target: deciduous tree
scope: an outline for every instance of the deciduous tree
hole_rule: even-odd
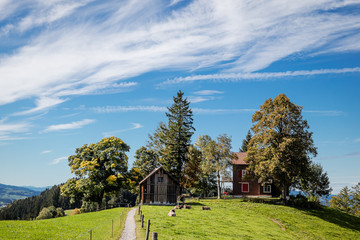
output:
[[[317,150],[314,146],[312,136],[307,121],[302,119],[302,107],[294,104],[290,100],[285,94],[281,94],[274,99],[268,99],[252,117],[253,124],[252,129],[254,136],[252,137],[248,146],[247,156],[245,160],[249,164],[248,171],[262,182],[272,179],[277,186],[283,191],[283,200],[289,193],[289,187],[296,182],[296,180],[305,176],[310,167],[311,158],[317,154]]]
[[[226,174],[226,170],[231,163],[231,160],[235,157],[231,151],[231,138],[225,134],[217,136],[217,141],[211,139],[211,137],[207,135],[200,136],[195,144],[199,148],[202,153],[202,159],[203,157],[202,165],[202,169],[205,174],[210,175],[214,173],[216,174],[217,186],[217,191],[218,199],[222,198],[221,197],[220,180],[220,176]]]
[[[140,170],[142,177],[145,177],[152,171],[156,168],[160,166],[159,161],[159,157],[156,151],[147,148],[143,146],[137,150],[134,157],[136,159],[133,165]]]
[[[84,199],[98,203],[98,207],[101,208],[104,194],[119,190],[127,181],[127,166],[128,158],[126,154],[129,150],[131,148],[120,139],[115,137],[111,137],[109,138],[105,138],[95,144],[85,145],[75,150],[76,154],[69,157],[68,159],[71,170],[79,179],[75,180],[75,185],[73,180],[62,187],[62,195],[75,197],[79,193],[83,195]]]

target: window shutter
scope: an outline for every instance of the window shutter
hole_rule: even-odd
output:
[[[242,170],[239,170],[239,177],[241,180],[242,176]]]

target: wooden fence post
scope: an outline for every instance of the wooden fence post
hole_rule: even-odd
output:
[[[147,222],[146,238],[146,240],[150,239],[149,238],[150,226],[150,218]]]
[[[92,240],[92,230],[89,231],[90,235],[90,240]]]
[[[152,235],[152,240],[158,240],[158,233],[157,232],[153,232]]]
[[[114,220],[112,218],[112,236],[113,238],[114,226]]]
[[[144,215],[142,215],[141,220],[141,226],[143,229],[144,225]]]
[[[139,203],[138,208],[138,214],[140,214],[141,205]]]

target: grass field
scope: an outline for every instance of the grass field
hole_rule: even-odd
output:
[[[360,239],[360,218],[355,217],[327,208],[319,210],[303,210],[284,206],[265,204],[244,202],[239,199],[230,199],[226,200],[205,200],[189,202],[193,209],[188,209],[176,210],[176,217],[168,217],[167,215],[172,206],[151,206],[143,205],[141,209],[145,216],[145,220],[150,219],[151,221],[150,228],[152,232],[158,232],[160,239],[185,239],[189,240],[194,239],[216,239],[220,240],[241,239]],[[140,226],[139,215],[136,215],[137,231],[138,239],[144,239],[146,226],[142,230]],[[210,206],[212,210],[208,211],[201,210],[201,206]]]
[[[89,239],[90,233],[87,231],[92,230],[92,236],[94,240],[101,239],[119,239],[120,236],[123,229],[127,213],[130,208],[115,208],[113,209],[91,213],[87,213],[59,218],[54,219],[31,221],[0,221],[0,239],[63,239]],[[114,236],[112,237],[112,220],[114,220]]]

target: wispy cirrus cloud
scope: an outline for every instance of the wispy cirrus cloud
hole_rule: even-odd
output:
[[[289,77],[308,76],[330,74],[358,73],[360,72],[360,67],[353,68],[331,69],[306,70],[295,71],[277,72],[265,72],[257,73],[259,72],[249,73],[222,73],[218,74],[198,75],[191,76],[185,77],[180,77],[162,82],[157,86],[162,86],[166,85],[184,83],[189,83],[199,81],[227,81],[231,82],[246,81],[262,81],[279,79],[283,79]]]
[[[111,106],[97,107],[93,107],[89,109],[97,113],[109,113],[128,112],[134,112],[132,111],[139,112],[163,112],[167,111],[167,107],[157,106],[152,105],[154,106]]]
[[[52,152],[52,150],[45,150],[40,153],[42,154],[48,154]]]
[[[6,37],[5,43],[17,42],[0,56],[0,78],[7,81],[0,81],[0,104],[6,104],[23,99],[37,99],[35,108],[21,113],[28,114],[54,107],[75,95],[100,94],[110,92],[115,84],[120,84],[130,78],[154,71],[163,70],[182,70],[190,72],[200,68],[216,67],[231,75],[207,76],[175,79],[165,84],[171,84],[199,79],[254,79],[326,73],[306,73],[296,72],[281,74],[246,75],[263,69],[277,61],[300,53],[304,56],[322,53],[360,50],[359,40],[360,20],[359,13],[344,14],[352,6],[359,6],[359,2],[353,1],[312,0],[294,1],[289,4],[273,0],[263,2],[228,0],[220,2],[213,0],[178,1],[142,1],[138,0],[128,1],[70,1],[66,0],[46,1],[27,0],[29,1],[0,1],[0,41]],[[52,105],[44,106],[40,101],[51,98],[55,100]],[[132,89],[136,83],[120,85],[118,89]]]
[[[93,119],[84,119],[84,120],[72,122],[71,123],[52,125],[48,126],[45,130],[41,131],[44,133],[58,131],[63,131],[75,129],[78,129],[95,122],[95,120]]]
[[[60,157],[55,159],[49,164],[54,165],[59,164],[59,163],[68,159],[68,157]]]
[[[112,131],[106,132],[103,133],[104,138],[105,137],[109,137],[114,136],[120,133],[129,131],[139,129],[145,127],[139,123],[132,123],[131,122],[132,126],[133,127],[119,130]]]
[[[146,112],[163,113],[169,110],[164,106],[155,106],[157,105],[145,106],[139,105],[137,106],[112,106],[92,107],[88,110],[101,114],[117,113],[124,112]],[[260,109],[246,108],[241,108],[229,109],[225,108],[221,109],[201,108],[192,108],[193,113],[198,114],[228,114],[245,113],[249,113],[247,112],[253,113]],[[304,114],[305,113],[321,116],[338,116],[343,114],[343,111],[327,110],[303,110]],[[192,102],[190,96],[188,101]],[[203,100],[208,101],[209,99]]]
[[[331,156],[326,156],[318,158],[316,159],[319,160],[329,160],[338,159],[355,158],[360,158],[360,152],[352,152],[354,153],[343,154],[345,155]]]

